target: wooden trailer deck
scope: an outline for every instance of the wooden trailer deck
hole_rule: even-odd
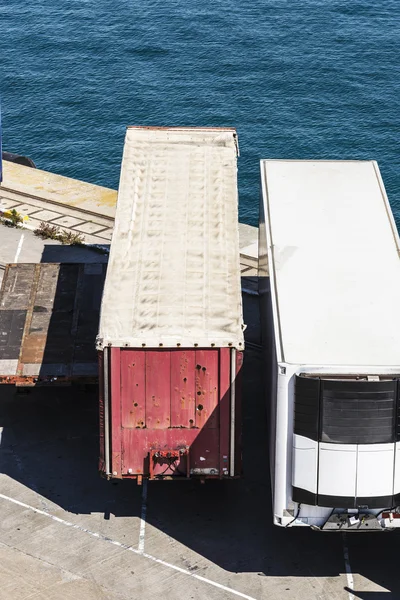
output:
[[[100,305],[106,270],[106,264],[74,264],[45,263],[41,264],[8,264],[6,268],[0,293],[0,383],[32,386],[50,384],[66,384],[78,381],[85,383],[96,383],[98,378],[97,354],[95,348],[95,341],[98,330]]]

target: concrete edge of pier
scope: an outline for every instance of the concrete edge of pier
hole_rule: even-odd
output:
[[[24,217],[28,217],[24,224],[27,229],[35,230],[42,221],[82,236],[86,245],[107,245],[111,242],[117,197],[117,191],[97,185],[3,160],[3,181],[0,186],[0,210],[14,209]],[[241,276],[257,276],[258,252],[258,228],[239,222]]]

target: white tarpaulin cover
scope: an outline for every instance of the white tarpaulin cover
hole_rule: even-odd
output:
[[[114,231],[102,303],[98,344],[99,349],[105,346],[156,347],[220,347],[231,346],[243,350],[243,336],[239,252],[237,176],[237,138],[234,129],[161,129],[131,127],[127,129],[122,164]]]

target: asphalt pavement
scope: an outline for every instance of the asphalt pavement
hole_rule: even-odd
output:
[[[1,282],[4,270],[4,266],[8,263],[23,262],[27,262],[31,263],[40,262],[107,262],[108,256],[87,246],[68,246],[54,240],[43,240],[36,236],[28,229],[8,227],[0,224],[0,282]],[[107,243],[103,247],[108,248]]]
[[[258,296],[245,293],[244,308],[248,346],[245,353],[243,391],[243,478],[235,481],[183,482],[152,482],[141,487],[132,482],[111,483],[101,479],[97,472],[98,450],[98,404],[96,388],[81,389],[77,387],[27,390],[4,386],[0,390],[0,600],[150,600],[162,598],[166,600],[223,600],[242,598],[249,600],[342,599],[387,600],[400,597],[400,578],[397,569],[400,538],[396,532],[336,534],[315,532],[305,528],[280,529],[272,525],[267,435],[266,396],[262,381],[264,367],[258,345]],[[8,262],[104,261],[108,258],[87,248],[65,247],[53,242],[43,242],[28,232],[0,227],[0,266]],[[246,289],[254,288],[254,281],[243,281]]]

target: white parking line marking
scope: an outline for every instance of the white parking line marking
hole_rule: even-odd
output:
[[[14,260],[14,263],[17,263],[22,247],[24,239],[24,233],[22,233],[20,238],[16,253]]]
[[[119,547],[140,556],[178,572],[200,581],[231,594],[247,600],[258,600],[253,597],[219,583],[167,562],[149,554],[141,552],[133,547],[109,538],[101,534],[94,532],[79,525],[70,522],[55,516],[48,512],[38,509],[20,501],[0,493],[0,498],[36,513],[49,518],[58,523],[74,529],[78,530],[91,536]]]
[[[354,591],[354,581],[350,563],[349,558],[349,553],[346,539],[346,535],[347,534],[343,533],[343,550],[345,567],[347,580],[347,586],[350,590]],[[348,590],[348,596],[349,600],[354,600],[355,598],[352,592]]]
[[[138,551],[142,554],[144,553],[145,537],[146,516],[147,512],[147,486],[148,482],[145,478],[142,485],[142,501],[141,514],[140,529],[139,538]]]

